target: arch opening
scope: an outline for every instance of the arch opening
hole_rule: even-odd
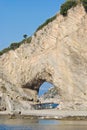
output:
[[[57,88],[53,83],[52,85],[53,81],[52,74],[45,71],[42,73],[38,73],[33,79],[22,86],[22,87],[24,90],[25,92],[25,90],[30,91],[36,92],[35,93],[34,97],[32,94],[33,101],[40,101],[41,103],[41,100],[39,99],[44,98],[42,99],[48,98],[52,98],[53,99],[57,93],[58,91],[59,90],[55,88]],[[52,89],[54,90],[51,90]]]
[[[59,96],[58,92],[58,88],[51,83],[46,81],[39,87],[38,95],[38,99],[40,103],[50,103],[54,102],[55,103],[58,99],[58,94]]]
[[[22,89],[23,88],[29,89],[27,88],[34,90],[38,91],[36,92],[38,93],[40,87],[44,82],[49,81],[47,82],[52,82],[52,78],[53,80],[51,72],[52,71],[48,72],[45,70],[44,69],[41,73],[37,73],[35,77],[30,81],[22,85]]]
[[[46,82],[43,82],[39,88],[38,95],[38,97],[42,97],[44,94],[48,93],[48,91],[54,87],[53,84],[49,83],[51,82],[44,81]]]

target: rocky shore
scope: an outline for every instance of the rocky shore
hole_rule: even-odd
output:
[[[63,111],[65,110],[50,109],[45,109],[43,110],[35,110],[23,111],[20,113],[14,113],[4,112],[0,112],[0,117],[11,118],[25,118],[23,119],[28,118],[26,119],[30,118],[31,119],[35,118],[48,119],[67,119],[71,120],[69,119],[74,120],[72,119],[77,120],[87,120],[87,111],[73,111],[75,110],[71,111],[65,111],[67,110]]]

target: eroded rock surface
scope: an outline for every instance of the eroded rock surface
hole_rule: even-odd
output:
[[[82,6],[78,6],[68,11],[68,17],[64,17],[59,14],[57,14],[57,18],[52,22],[51,22],[40,30],[34,35],[32,36],[32,40],[30,44],[24,44],[14,51],[9,51],[8,53],[4,54],[0,57],[0,99],[6,100],[4,105],[3,103],[3,107],[10,111],[19,111],[26,110],[30,109],[30,102],[34,101],[36,100],[36,96],[40,86],[44,81],[47,81],[51,83],[58,88],[58,96],[60,104],[60,109],[83,109],[87,110],[87,15]]]

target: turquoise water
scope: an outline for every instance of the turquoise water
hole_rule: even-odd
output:
[[[0,119],[0,130],[87,130],[87,121],[64,121],[54,120],[50,120],[34,119]]]

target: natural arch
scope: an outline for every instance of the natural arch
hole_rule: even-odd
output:
[[[38,73],[33,79],[22,86],[23,89],[27,89],[28,90],[29,89],[37,92],[35,93],[36,95],[37,100],[38,99],[38,95],[40,88],[40,87],[44,82],[48,82],[53,84],[53,78],[50,70],[49,72],[43,71],[42,73]],[[44,87],[46,87],[45,85]],[[35,98],[35,100],[36,100],[36,99]]]
[[[53,78],[50,70],[49,72],[43,71],[42,73],[38,73],[33,79],[22,86],[24,88],[28,88],[34,90],[38,91],[37,92],[38,94],[40,86],[45,82],[48,82],[53,83]]]

